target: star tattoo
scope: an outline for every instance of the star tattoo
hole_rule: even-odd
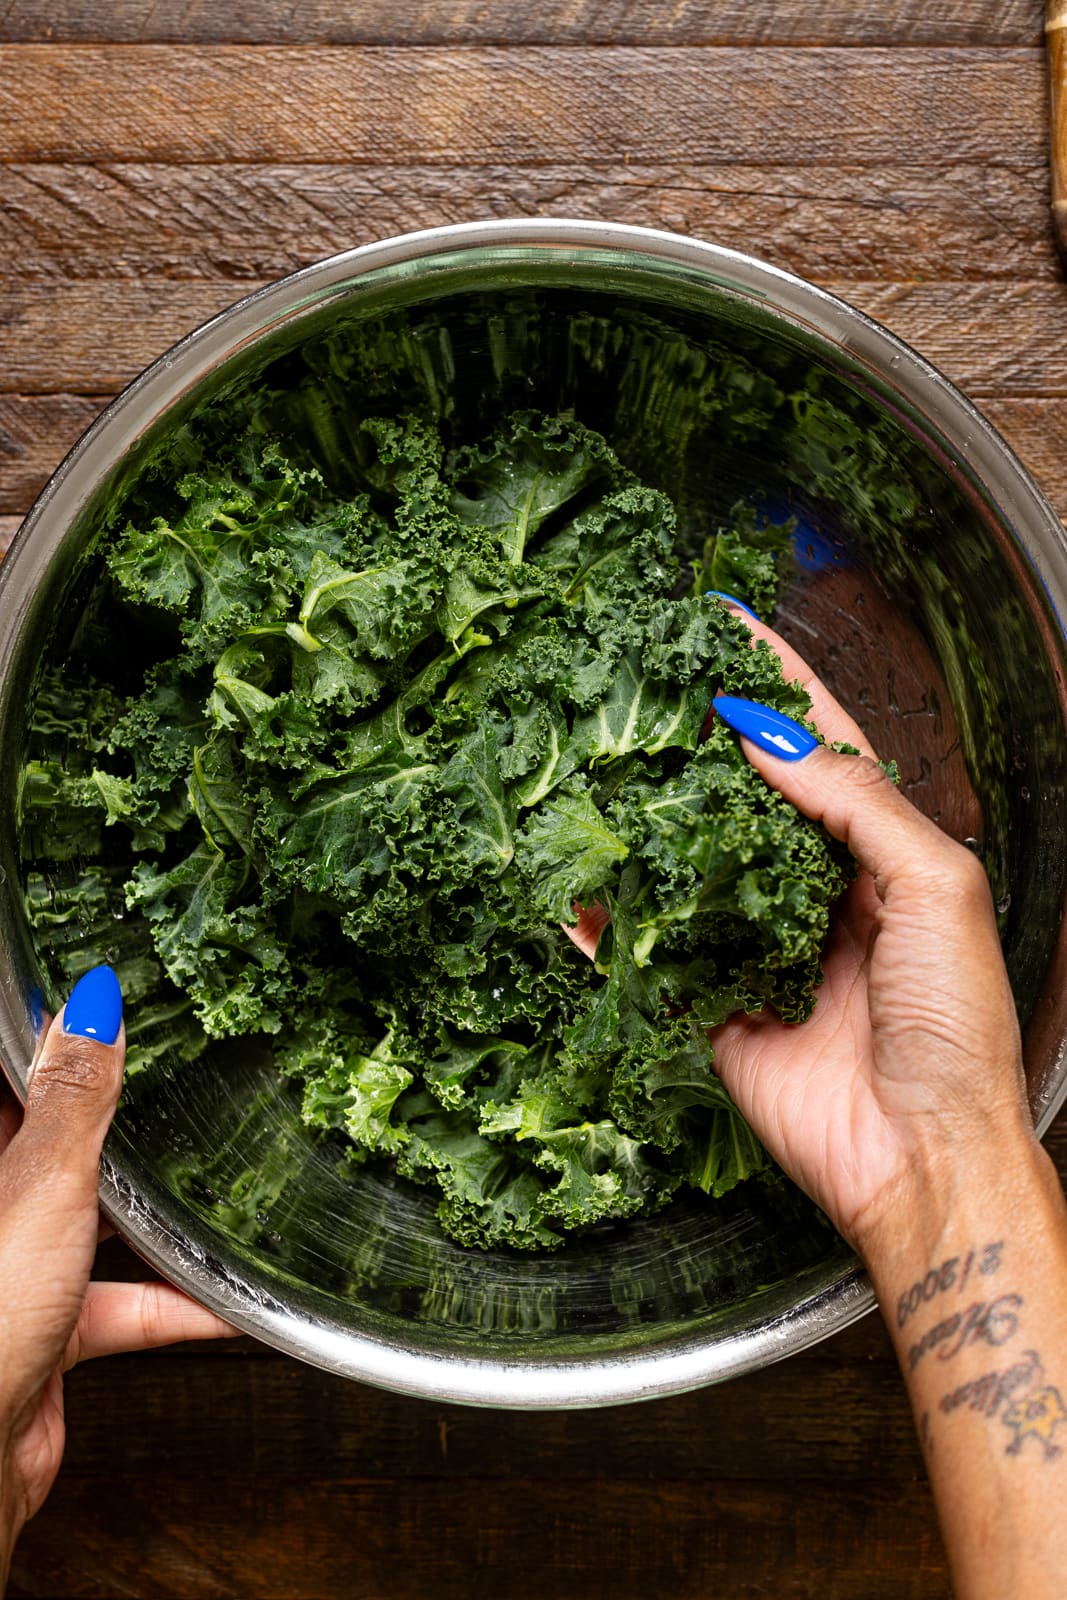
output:
[[[1032,1434],[1043,1444],[1046,1460],[1060,1455],[1060,1447],[1052,1442],[1052,1435],[1060,1423],[1067,1419],[1067,1412],[1058,1388],[1045,1385],[1011,1404],[1002,1414],[1002,1421],[1014,1431],[1014,1438],[1006,1447],[1008,1453],[1019,1454],[1025,1439]]]

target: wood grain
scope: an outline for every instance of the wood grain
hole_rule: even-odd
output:
[[[804,276],[843,279],[1026,279],[1060,276],[1048,229],[1046,167],[946,162],[940,167],[826,165],[816,171],[794,162],[765,168],[751,161],[738,165],[618,162],[460,168],[404,164],[318,164],[12,163],[0,166],[1,261],[7,278],[219,278],[241,283],[278,276],[352,244],[479,217],[534,215],[590,216],[695,235],[767,258]]]
[[[980,408],[1013,448],[1048,497],[1061,520],[1067,523],[1067,400],[1019,400],[990,395],[980,400]],[[1067,1118],[1062,1118],[1058,1126],[1064,1129],[1067,1143]],[[1060,1171],[1067,1175],[1067,1155],[1060,1164]]]
[[[381,1600],[469,1600],[472,1594],[519,1600],[767,1600],[944,1600],[949,1596],[939,1540],[925,1484],[811,1480],[778,1485],[747,1481],[573,1481],[573,1459],[545,1457],[543,1476],[498,1480],[492,1451],[479,1478],[440,1479],[430,1463],[417,1486],[350,1475],[279,1478],[260,1484],[204,1471],[193,1481],[175,1475],[163,1497],[151,1474],[61,1475],[46,1513],[28,1528],[15,1555],[9,1594],[77,1597],[152,1596],[154,1600],[210,1595],[215,1600],[299,1597]],[[49,1525],[79,1528],[78,1543],[49,1536]]]
[[[127,280],[114,283],[96,279],[56,283],[10,281],[0,303],[0,332],[6,356],[0,372],[0,394],[72,393],[98,395],[120,388],[182,335],[257,286],[257,279],[238,284],[221,281]],[[1048,358],[1049,349],[1063,348],[1067,333],[1067,287],[1058,281],[966,283],[920,282],[856,282],[828,279],[822,286],[849,299],[912,344],[969,393],[1020,396],[1067,395],[1067,367]]]
[[[824,286],[846,298],[897,333],[970,395],[1067,395],[1067,365],[1049,358],[1041,343],[1051,338],[1053,348],[1067,348],[1067,288],[1062,282],[1038,283],[1018,282],[986,285],[945,283],[851,284],[830,281]]]
[[[902,1384],[887,1399],[885,1378],[895,1376],[895,1361],[809,1361],[800,1375],[793,1361],[711,1390],[652,1403],[593,1411],[528,1414],[449,1406],[379,1392],[285,1359],[217,1361],[208,1380],[198,1353],[190,1348],[164,1365],[127,1357],[80,1367],[66,1383],[71,1431],[65,1465],[73,1475],[104,1473],[114,1458],[114,1432],[106,1401],[118,1386],[131,1411],[123,1449],[123,1471],[149,1470],[164,1444],[170,1470],[194,1476],[203,1462],[226,1479],[361,1475],[374,1478],[479,1477],[488,1458],[498,1479],[526,1477],[532,1460],[554,1460],[560,1473],[577,1480],[597,1480],[609,1459],[615,1480],[796,1479],[817,1452],[825,1475],[850,1481],[870,1478],[872,1460],[884,1481],[910,1482],[923,1475],[922,1463]],[[220,1414],[229,1420],[225,1435],[217,1426]],[[209,1385],[212,1404],[202,1404]]]
[[[755,149],[763,162],[839,164],[844,149],[851,164],[905,163],[935,167],[946,159],[1016,166],[1043,162],[1047,155],[1045,56],[1040,49],[815,50],[714,48],[482,49],[363,47],[308,48],[254,47],[8,45],[0,48],[0,161],[257,161],[480,165],[638,159],[647,162],[750,164]]]
[[[668,7],[656,0],[541,0],[537,6],[471,0],[305,0],[299,5],[279,5],[276,0],[243,0],[231,5],[209,0],[108,0],[11,0],[0,16],[0,41],[225,43],[588,44],[672,43],[683,44],[1034,44],[1040,40],[1040,21],[1030,0],[896,0],[892,6],[858,7],[853,0],[778,0],[773,6],[753,5],[750,0],[676,0]]]
[[[28,395],[10,396],[0,395],[0,513],[24,512],[62,459],[106,403],[106,397],[61,394],[44,396]]]

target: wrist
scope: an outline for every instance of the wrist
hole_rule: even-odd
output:
[[[851,1240],[870,1275],[881,1302],[897,1291],[903,1279],[913,1277],[917,1261],[931,1262],[942,1251],[950,1255],[964,1237],[997,1225],[1027,1224],[1037,1218],[1062,1217],[1065,1205],[1057,1171],[1028,1124],[1020,1118],[1012,1125],[999,1122],[976,1138],[941,1144],[934,1150],[920,1151],[887,1192],[881,1195],[853,1225]]]

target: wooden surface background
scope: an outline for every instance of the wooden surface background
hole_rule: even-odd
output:
[[[578,214],[669,228],[751,251],[841,293],[915,344],[982,406],[1067,516],[1067,294],[1052,247],[1048,210],[1047,99],[1040,0],[539,0],[0,0],[0,549],[59,459],[110,395],[179,335],[252,288],[317,257],[399,231],[491,215]],[[97,1362],[69,1378],[70,1444],[58,1486],[15,1555],[11,1596],[383,1600],[656,1600],[931,1599],[950,1592],[920,1460],[886,1336],[871,1319],[800,1357],[719,1389],[635,1408],[544,1416],[480,1413],[388,1396],[317,1373],[248,1341]],[[137,1271],[121,1245],[103,1251],[109,1272]],[[1067,1119],[1050,1136],[1067,1173]]]

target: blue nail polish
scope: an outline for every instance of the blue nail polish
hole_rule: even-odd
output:
[[[27,1002],[29,1017],[35,1038],[45,1031],[51,1019],[47,1011],[43,992],[36,986],[31,989],[27,998]]]
[[[118,1035],[122,1020],[122,997],[118,977],[109,965],[99,965],[82,976],[73,989],[64,1009],[64,1030],[66,1034],[94,1038],[107,1045],[113,1044]]]
[[[755,612],[747,605],[735,596],[722,591],[706,591],[706,596],[722,600],[737,607],[755,620],[760,620]]]
[[[799,761],[817,747],[819,741],[803,726],[787,716],[767,706],[735,696],[722,695],[715,698],[713,703],[716,714],[732,729],[771,754],[788,761]]]

